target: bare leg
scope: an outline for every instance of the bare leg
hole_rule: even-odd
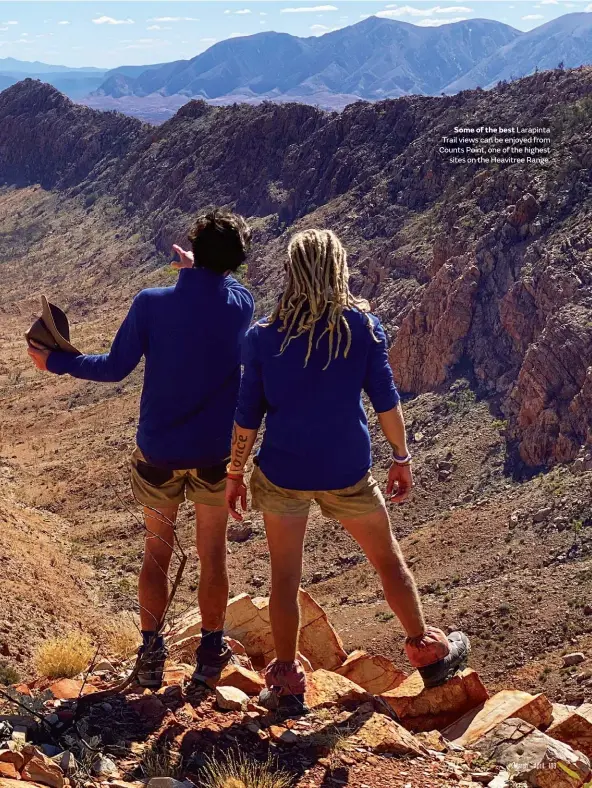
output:
[[[378,573],[381,580],[387,602],[400,621],[409,638],[421,637],[426,631],[422,608],[414,578],[407,566],[398,544],[391,531],[387,509],[383,507],[368,515],[356,518],[346,519],[342,521],[344,527],[358,543]]]
[[[143,631],[155,631],[161,622],[165,610],[168,597],[168,571],[172,555],[174,542],[174,525],[177,516],[178,506],[172,506],[153,509],[144,506],[144,517],[146,529],[144,558],[139,580],[139,596],[141,627]]]
[[[274,640],[277,659],[281,662],[291,662],[296,659],[300,618],[298,595],[302,573],[302,563],[304,536],[306,531],[307,517],[295,516],[282,516],[265,512],[264,518],[271,560],[272,585],[270,600],[270,619]]]
[[[213,506],[195,503],[196,519],[196,537],[197,549],[200,561],[200,577],[198,597],[203,629],[218,631],[223,629],[228,599],[229,586],[227,568],[227,527],[228,511],[225,506]]]

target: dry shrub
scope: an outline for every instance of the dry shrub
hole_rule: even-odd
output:
[[[293,780],[289,774],[278,766],[270,754],[266,762],[259,762],[251,759],[243,753],[230,751],[216,758],[208,758],[202,773],[201,785],[205,788],[290,788],[293,784]]]
[[[88,636],[77,632],[73,632],[63,637],[47,640],[38,647],[34,655],[34,664],[39,676],[50,678],[72,678],[88,668],[94,655],[94,649]]]
[[[140,764],[143,773],[146,778],[161,777],[170,777],[177,780],[181,775],[182,767],[182,760],[178,752],[171,750],[168,746],[161,744],[156,744],[143,752]]]
[[[108,647],[113,656],[124,659],[128,659],[135,654],[140,644],[140,637],[137,629],[130,620],[120,616],[114,623],[110,625],[107,631],[107,637]]]

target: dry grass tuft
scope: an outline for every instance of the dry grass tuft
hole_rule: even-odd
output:
[[[132,622],[125,618],[121,617],[110,626],[107,632],[107,642],[109,650],[114,657],[118,657],[124,659],[128,659],[135,654],[140,644],[140,637],[138,631],[135,627]]]
[[[63,637],[47,640],[38,647],[34,656],[34,664],[38,674],[43,677],[52,678],[72,678],[88,668],[94,655],[94,649],[88,636],[77,632],[73,632]]]
[[[161,745],[151,747],[143,752],[140,764],[143,773],[146,778],[159,777],[170,777],[177,780],[181,775],[182,767],[182,760],[179,754],[166,746]]]
[[[219,758],[209,758],[203,770],[201,784],[204,788],[291,788],[293,781],[290,775],[277,764],[270,755],[266,762],[259,762],[251,759],[241,752],[231,752],[222,754]]]

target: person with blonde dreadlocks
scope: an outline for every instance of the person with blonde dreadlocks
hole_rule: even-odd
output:
[[[271,560],[272,586],[269,611],[277,658],[266,669],[266,688],[259,699],[268,708],[278,710],[288,716],[305,712],[306,677],[297,656],[299,624],[298,590],[301,582],[303,545],[311,500],[316,500],[325,518],[338,519],[360,546],[380,576],[385,598],[406,632],[405,651],[412,665],[418,668],[427,687],[443,683],[466,664],[470,646],[467,636],[457,631],[447,636],[438,628],[426,626],[416,585],[393,535],[383,495],[371,473],[371,444],[361,392],[367,393],[393,454],[386,491],[394,503],[406,500],[413,485],[403,414],[388,359],[385,332],[366,301],[355,297],[349,289],[346,251],[332,231],[308,230],[295,235],[289,244],[285,288],[272,315],[248,330],[243,354],[244,370],[233,432],[231,460],[227,470],[227,500],[232,517],[241,520],[238,503],[246,510],[245,466],[264,416],[267,425],[251,478],[252,507],[263,512]]]

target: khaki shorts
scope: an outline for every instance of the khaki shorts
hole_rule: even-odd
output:
[[[283,515],[308,516],[311,501],[315,500],[319,505],[322,513],[326,518],[340,520],[360,517],[372,513],[386,505],[377,481],[373,477],[370,471],[356,484],[346,488],[327,491],[305,491],[282,488],[272,483],[259,468],[255,466],[250,483],[253,508],[262,512]]]
[[[218,506],[225,506],[226,471],[226,461],[213,468],[178,470],[171,470],[153,465],[147,462],[140,449],[136,447],[131,457],[131,485],[133,494],[137,502],[148,507],[156,508],[181,504],[186,499],[196,503]]]

